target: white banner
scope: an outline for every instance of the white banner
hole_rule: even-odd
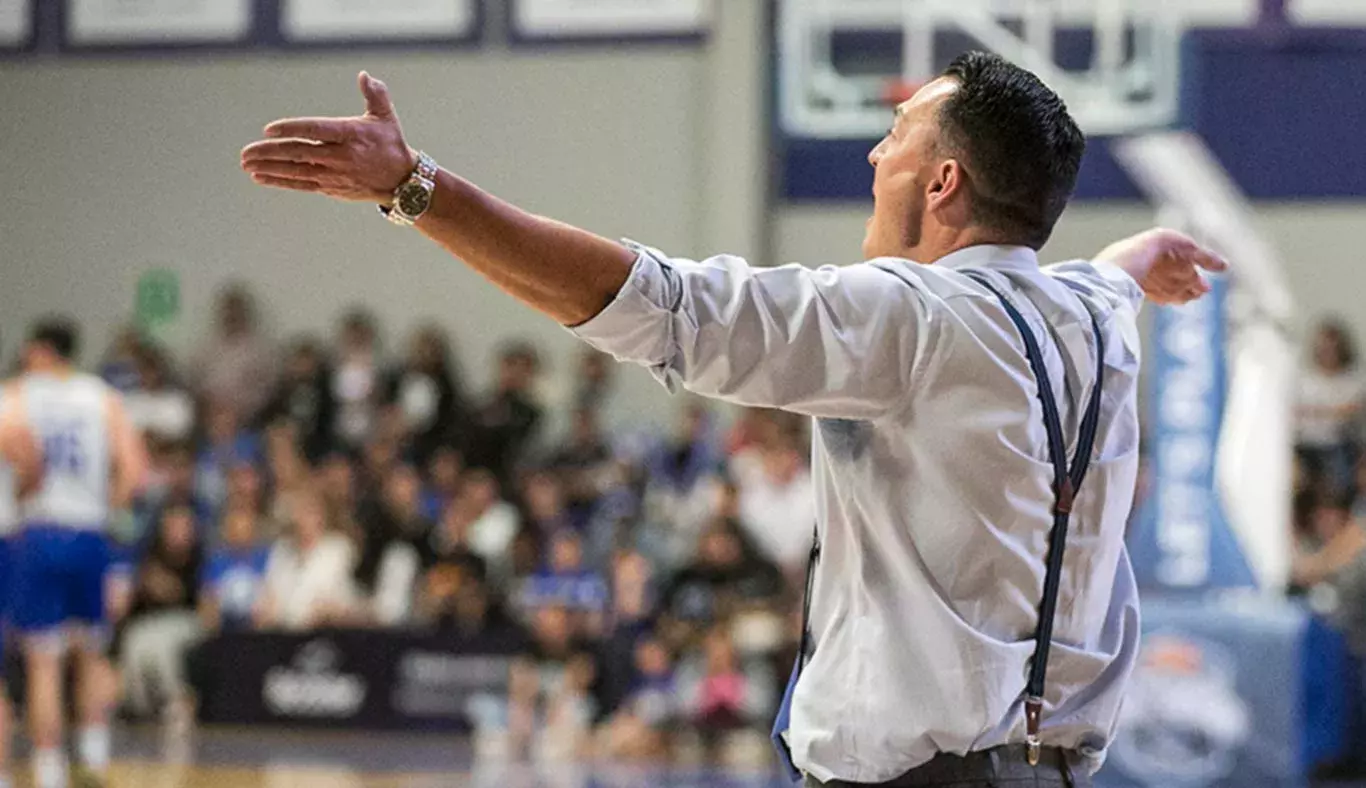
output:
[[[298,41],[321,40],[446,39],[466,37],[471,32],[475,19],[475,0],[283,0],[281,14],[281,31],[286,39]]]
[[[31,36],[32,24],[32,5],[31,0],[0,0],[0,46],[9,47],[19,46],[27,43]]]
[[[69,0],[67,22],[68,41],[75,44],[159,44],[229,42],[244,39],[249,33],[252,20],[252,0]]]
[[[518,35],[535,38],[569,38],[587,36],[623,37],[661,35],[687,35],[705,31],[710,24],[712,11],[712,0],[515,0],[514,29]]]

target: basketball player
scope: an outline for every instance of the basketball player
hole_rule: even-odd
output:
[[[141,440],[125,413],[121,398],[99,378],[77,371],[72,364],[78,348],[77,328],[65,319],[49,319],[33,326],[24,353],[24,372],[5,401],[0,417],[28,427],[42,448],[44,476],[35,494],[21,505],[21,522],[13,547],[13,624],[22,637],[27,659],[27,710],[34,755],[32,761],[35,788],[66,788],[68,769],[62,743],[64,657],[69,650],[75,655],[80,731],[76,747],[83,766],[83,782],[99,784],[109,763],[112,672],[104,656],[108,636],[103,586],[110,553],[105,527],[112,508],[127,507],[147,467]]]
[[[12,395],[13,386],[0,387],[0,788],[10,788],[9,758],[12,716],[7,693],[5,669],[6,663],[5,641],[9,602],[11,598],[10,577],[10,542],[17,528],[19,520],[19,500],[35,491],[42,474],[41,455],[30,432],[16,420],[5,416],[4,402]]]
[[[845,266],[759,268],[726,254],[699,262],[608,239],[519,210],[486,193],[407,145],[384,83],[361,73],[364,116],[278,120],[242,152],[242,164],[258,184],[377,203],[386,218],[417,229],[502,288],[616,358],[646,366],[664,384],[736,403],[779,408],[811,416],[818,515],[802,648],[774,732],[789,768],[811,788],[1022,785],[1085,788],[1104,757],[1138,650],[1138,597],[1122,535],[1135,489],[1138,453],[1138,310],[1144,299],[1179,305],[1210,292],[1201,270],[1223,270],[1225,262],[1177,232],[1151,231],[1101,251],[1093,260],[1044,267],[1038,258],[1075,186],[1085,140],[1060,98],[1034,75],[990,53],[967,53],[898,108],[890,132],[870,153],[874,203],[859,262]],[[631,124],[625,107],[611,122]]]

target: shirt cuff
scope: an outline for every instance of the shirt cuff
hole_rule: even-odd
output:
[[[624,244],[638,254],[626,280],[611,302],[596,315],[584,323],[567,328],[572,334],[596,348],[612,355],[618,360],[644,365],[668,388],[674,388],[667,371],[674,356],[674,318],[682,295],[679,275],[662,252],[625,239]]]

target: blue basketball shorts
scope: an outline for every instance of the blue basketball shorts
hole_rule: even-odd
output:
[[[107,536],[100,530],[87,530],[33,523],[24,527],[10,542],[10,591],[9,620],[18,632],[26,636],[60,632],[69,625],[102,630],[106,623],[105,598],[105,580],[110,561],[110,546]]]

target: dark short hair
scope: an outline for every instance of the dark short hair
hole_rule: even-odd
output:
[[[79,350],[79,330],[73,320],[65,317],[47,317],[35,323],[29,332],[29,342],[46,345],[61,358],[69,361],[74,359]]]
[[[995,54],[973,51],[956,57],[943,74],[958,81],[960,87],[945,100],[940,110],[942,141],[949,153],[963,157],[967,166],[974,221],[981,226],[1002,232],[1007,240],[1038,249],[1048,240],[1074,189],[1086,139],[1059,96],[1032,73]]]

